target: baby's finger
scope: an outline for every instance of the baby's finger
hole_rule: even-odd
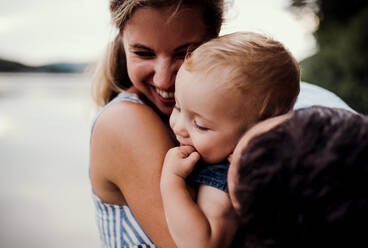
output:
[[[191,146],[180,146],[179,148],[184,158],[188,157],[189,155],[195,151],[195,149]]]
[[[186,170],[187,170],[188,174],[192,171],[195,166],[200,158],[200,156],[198,152],[192,152],[188,157],[183,160],[183,165]]]
[[[186,178],[191,172],[194,168],[198,161],[200,157],[199,153],[195,151],[194,151],[185,158],[182,160],[181,171],[181,177]]]
[[[191,153],[187,158],[187,160],[191,161],[193,163],[199,162],[198,161],[200,158],[200,156],[198,152],[195,151]]]

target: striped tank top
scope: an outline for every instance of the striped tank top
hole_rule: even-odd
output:
[[[105,203],[92,192],[92,196],[96,210],[96,219],[103,248],[126,248],[135,247],[137,248],[156,247],[144,231],[127,205],[116,205]],[[135,94],[121,93],[107,104],[96,116],[92,124],[92,130],[97,119],[108,107],[117,102],[122,101],[129,101],[144,104]]]

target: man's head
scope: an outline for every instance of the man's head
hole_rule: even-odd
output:
[[[321,107],[313,107],[297,111],[267,129],[249,138],[253,128],[245,135],[234,153],[228,176],[230,195],[241,220],[243,247],[329,247],[347,245],[351,246],[367,244],[365,237],[365,226],[368,220],[368,118],[340,109],[333,109]]]

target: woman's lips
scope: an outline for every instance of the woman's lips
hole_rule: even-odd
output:
[[[166,105],[170,105],[170,106],[175,104],[174,91],[167,91],[154,87],[153,88],[153,89],[157,97],[162,103]]]

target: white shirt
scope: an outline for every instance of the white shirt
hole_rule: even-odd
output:
[[[296,102],[294,106],[294,110],[302,108],[311,107],[309,106],[318,105],[328,107],[340,108],[348,110],[354,112],[356,112],[346,104],[343,100],[333,93],[325,89],[315,85],[304,82],[300,82],[300,92]]]

